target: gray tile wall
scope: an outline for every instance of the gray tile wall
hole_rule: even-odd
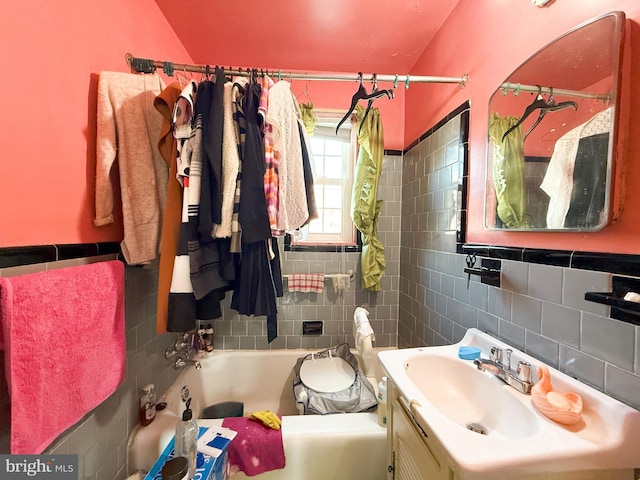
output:
[[[382,279],[382,292],[367,292],[361,288],[360,253],[326,253],[292,252],[281,252],[283,274],[294,273],[343,273],[353,269],[356,277],[342,295],[335,293],[330,279],[325,279],[325,289],[323,293],[288,292],[286,279],[284,283],[284,296],[278,299],[278,336],[270,345],[267,341],[265,317],[247,317],[230,308],[231,293],[223,302],[223,317],[212,322],[214,329],[214,348],[228,349],[325,348],[346,342],[353,346],[352,326],[354,309],[359,305],[370,311],[369,319],[376,335],[375,346],[395,346],[397,342],[401,207],[402,157],[388,155],[384,157],[379,187],[378,198],[384,200],[378,224],[378,235],[385,247],[386,271]],[[302,321],[322,320],[324,324],[323,334],[318,336],[302,336]]]
[[[459,152],[458,120],[454,119],[413,148],[404,156],[401,248],[398,341],[400,347],[449,344],[460,340],[468,327],[476,327],[489,333],[566,373],[636,408],[640,408],[640,327],[608,318],[608,307],[584,300],[585,291],[610,291],[612,274],[511,261],[502,261],[501,289],[482,284],[473,276],[467,289],[464,255],[455,254],[455,229],[452,222],[455,209],[441,199],[450,197],[458,180],[453,173],[463,157]]]
[[[365,292],[360,287],[359,254],[283,252],[283,272],[336,273],[353,269],[357,276],[343,295],[335,294],[330,281],[325,281],[325,292],[321,294],[289,293],[279,300],[279,336],[271,345],[267,344],[265,319],[261,317],[251,318],[240,315],[229,307],[230,295],[223,303],[223,318],[214,321],[216,348],[235,349],[298,348],[324,348],[346,341],[353,345],[352,327],[353,309],[362,305],[369,311],[377,346],[395,346],[397,342],[399,274],[402,156],[385,156],[378,195],[384,202],[378,225],[379,236],[385,246],[387,269],[382,281],[382,292]],[[79,480],[120,480],[126,478],[126,447],[129,434],[138,422],[137,404],[141,387],[148,383],[155,383],[159,396],[173,383],[178,374],[164,358],[164,350],[175,341],[176,334],[155,335],[158,268],[156,263],[142,267],[127,267],[125,285],[127,352],[126,379],[113,395],[57,439],[44,453],[79,454]],[[4,375],[0,376],[0,453],[9,453],[10,407],[8,391]],[[110,260],[110,256],[0,269],[0,276],[11,276],[76,265],[88,262]],[[302,320],[324,320],[324,333],[320,336],[301,336]],[[0,369],[4,370],[4,356],[0,354]]]
[[[153,382],[160,393],[165,391],[173,382],[179,373],[170,367],[164,356],[164,349],[175,341],[175,334],[156,335],[155,328],[157,289],[157,263],[142,267],[127,267],[125,271],[125,311],[127,354],[125,381],[109,398],[56,440],[44,453],[77,454],[79,459],[78,480],[118,480],[126,478],[126,447],[129,434],[138,422],[138,402],[140,387]],[[0,269],[0,276],[11,276],[77,265],[97,261],[112,260],[114,256],[105,256]],[[4,375],[0,376],[0,453],[9,453],[10,412],[9,397]]]

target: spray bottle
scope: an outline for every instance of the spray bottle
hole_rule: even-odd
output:
[[[188,462],[188,479],[192,479],[195,475],[196,467],[197,443],[198,427],[192,416],[192,412],[190,408],[191,398],[187,398],[185,408],[181,419],[177,423],[175,437],[175,457],[182,456],[187,458]]]

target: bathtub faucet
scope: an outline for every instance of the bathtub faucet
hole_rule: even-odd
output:
[[[195,360],[191,360],[185,359],[181,356],[177,356],[174,363],[174,368],[177,370],[184,368],[188,365],[193,365],[196,369],[200,369],[201,365],[199,361]]]
[[[193,349],[192,347],[193,343],[194,335],[196,335],[192,333],[186,332],[177,338],[172,347],[168,347],[165,351],[165,359],[169,359],[177,355],[181,356],[185,359],[188,359]]]

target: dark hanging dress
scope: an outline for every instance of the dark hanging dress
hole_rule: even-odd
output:
[[[261,87],[253,81],[248,87],[244,99],[244,112],[246,119],[246,131],[242,159],[242,185],[239,209],[239,221],[242,231],[242,246],[239,272],[236,276],[236,286],[232,299],[232,308],[245,315],[266,315],[268,339],[270,343],[277,335],[277,323],[276,290],[282,296],[282,282],[279,267],[279,257],[277,245],[274,240],[273,259],[269,258],[268,242],[272,240],[264,189],[265,158],[264,153],[264,145],[260,130],[257,110]]]

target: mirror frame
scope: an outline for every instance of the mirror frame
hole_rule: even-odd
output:
[[[497,218],[497,202],[492,171],[493,159],[493,147],[491,139],[488,135],[486,150],[486,167],[487,175],[485,189],[483,223],[485,229],[491,231],[536,232],[596,232],[601,230],[609,224],[614,215],[613,209],[615,162],[618,136],[620,104],[620,96],[622,77],[621,73],[625,36],[625,13],[620,11],[614,11],[596,17],[580,24],[549,42],[530,56],[507,76],[505,80],[490,96],[488,105],[489,123],[493,114],[491,110],[491,103],[496,95],[505,95],[509,90],[517,95],[520,91],[539,92],[545,94],[554,93],[547,87],[540,87],[536,85],[521,85],[509,81],[519,70],[544,52],[572,34],[601,20],[614,17],[612,45],[615,54],[611,60],[612,70],[611,91],[607,93],[611,108],[613,108],[608,143],[604,201],[600,221],[597,225],[586,227],[567,227],[560,228],[538,227],[512,227],[492,225],[492,217]],[[562,95],[563,89],[559,88],[555,90],[558,95]]]

